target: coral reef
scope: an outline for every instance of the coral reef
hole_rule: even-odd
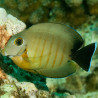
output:
[[[3,49],[5,45],[11,36],[8,32],[7,33],[6,26],[4,25],[2,26],[0,26],[0,48]]]
[[[47,20],[46,16],[45,18],[47,12],[46,11],[48,10],[43,10],[45,9],[41,7],[39,8],[32,13],[30,17],[30,23],[35,24],[41,22],[43,22],[43,20]]]
[[[0,3],[0,7],[2,7],[6,9],[8,13],[12,14],[13,15],[27,24],[28,27],[30,23],[31,24],[35,24],[41,22],[54,22],[65,23],[69,22],[73,25],[71,26],[76,26],[76,27],[80,25],[85,22],[86,22],[87,19],[90,14],[93,15],[98,15],[98,5],[97,7],[98,3],[98,0],[11,0],[9,3],[9,0],[1,0]]]
[[[35,96],[35,94],[32,93],[36,93],[36,92],[37,88],[42,89],[48,90],[47,86],[45,84],[45,77],[41,76],[34,75],[23,70],[19,68],[14,64],[13,63],[8,57],[4,57],[0,54],[0,82],[1,83],[0,90],[0,96],[4,98],[5,97],[9,98],[12,97],[24,97],[22,98],[26,97]],[[12,36],[24,30],[26,27],[25,23],[24,23],[13,16],[9,14],[7,15],[6,11],[2,8],[0,8],[0,18],[1,16],[0,21],[0,46],[1,50],[2,50],[10,38]],[[26,83],[20,82],[18,83],[18,81],[24,81],[28,81],[32,83],[31,84],[29,83],[26,85]],[[43,93],[41,94],[37,93],[36,96],[42,96],[43,94],[43,97],[46,93],[44,95],[44,91],[40,91]],[[19,85],[17,86],[23,90],[19,90],[16,85],[16,84]],[[24,90],[26,89],[26,92],[27,94],[25,94]],[[1,69],[1,67],[4,71],[4,73]],[[18,80],[17,82],[15,79],[13,79],[15,78]],[[36,89],[34,92],[34,87],[36,88]],[[26,87],[27,87],[27,85],[29,85],[27,89]],[[4,82],[2,85],[2,81]],[[6,82],[3,81],[8,81]],[[22,87],[19,86],[21,85]],[[29,88],[31,87],[32,89]],[[17,74],[18,72],[18,76]],[[9,76],[13,76],[11,77]],[[10,75],[7,75],[8,74]],[[13,77],[15,77],[13,78],[12,77]],[[36,85],[36,87],[35,86]]]
[[[2,79],[6,79],[6,75],[0,67],[0,81]]]
[[[92,15],[98,15],[98,0],[86,0],[87,2],[89,13]]]
[[[98,48],[97,46],[97,50],[95,54],[95,55],[92,60],[90,72],[86,72],[81,69],[74,74],[72,76],[61,79],[53,79],[47,78],[46,82],[48,87],[51,92],[59,92],[57,93],[61,94],[66,92],[67,93],[67,97],[65,98],[89,98],[87,97],[94,98],[92,97],[97,98],[98,96],[98,92],[97,94],[98,90]],[[96,41],[98,44],[98,21],[95,16],[91,16],[93,17],[88,18],[88,20],[79,28],[77,30],[83,37],[85,41],[85,45],[92,43]],[[64,95],[61,96],[64,97]]]
[[[9,76],[7,77],[9,78],[4,81],[3,80],[1,84],[0,82],[1,87],[0,85],[0,94],[1,98],[37,98],[35,97],[40,98],[45,98],[49,97],[50,98],[51,95],[50,95],[48,91],[40,90],[37,89],[33,83],[25,82],[18,82],[18,81],[14,79],[14,80]]]
[[[24,23],[13,16],[9,14],[6,14],[8,13],[4,10],[6,9],[0,8],[0,47],[1,49],[4,48],[5,45],[10,38],[12,36],[22,31],[26,28],[26,25]]]
[[[32,73],[27,72],[21,69],[12,62],[8,57],[3,57],[0,53],[0,66],[4,71],[5,73],[15,78],[19,81],[21,82],[24,81],[29,82],[27,81],[34,83],[35,84],[37,88],[41,89],[45,89],[48,90],[47,85],[46,87],[45,80],[46,78],[42,76],[36,75]]]
[[[65,16],[66,18],[66,10],[65,12],[64,8],[60,7],[55,7],[50,11],[49,15],[50,17],[48,21],[50,22],[59,23],[65,23],[66,21]]]
[[[98,33],[97,27],[98,29],[98,18],[97,20],[95,16],[91,16],[93,17],[89,17],[87,21],[83,24],[82,25],[81,27],[76,30],[81,34],[85,41],[85,45],[95,42],[97,42],[98,44],[98,35],[97,31]],[[96,53],[97,55],[98,53],[98,48],[97,46]]]
[[[65,0],[65,1],[70,7],[75,6],[73,7],[77,7],[81,5],[82,5],[83,1],[84,0]]]
[[[42,22],[48,22],[63,23],[69,25],[73,27],[81,34],[85,41],[85,45],[92,43],[96,41],[98,44],[98,0],[9,0],[0,0],[0,11],[0,48],[4,48],[4,47],[8,40],[11,36],[22,31],[26,28],[26,24],[28,28],[29,27],[33,24],[39,23]],[[58,79],[54,79],[48,78],[30,73],[23,70],[16,66],[8,57],[3,57],[0,53],[0,97],[3,98],[55,98],[97,98],[98,96],[98,46],[95,54],[92,60],[90,72],[86,72],[81,69],[71,76],[69,77]],[[2,8],[6,8],[6,11],[3,9]]]

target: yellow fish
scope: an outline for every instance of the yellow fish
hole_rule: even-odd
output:
[[[5,47],[2,51],[2,54],[6,56],[9,56],[13,61],[13,62],[21,68],[30,72],[43,75],[49,77],[56,78],[65,77],[70,75],[76,71],[78,67],[78,65],[84,69],[84,70],[89,71],[91,63],[92,57],[96,49],[97,45],[97,43],[93,43],[85,47],[83,47],[84,42],[80,34],[68,26],[62,24],[48,23],[42,23],[31,26],[29,29],[28,29],[22,32],[15,35],[16,36],[11,37],[9,41]]]

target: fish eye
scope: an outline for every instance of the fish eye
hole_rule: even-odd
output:
[[[22,45],[23,43],[23,39],[19,37],[20,38],[15,39],[14,44],[18,46]]]

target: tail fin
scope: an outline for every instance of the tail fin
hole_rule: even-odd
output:
[[[97,47],[97,43],[93,43],[87,46],[82,48],[83,49],[78,50],[74,53],[71,55],[72,60],[73,60],[77,63],[78,63],[80,67],[81,67],[86,71],[90,71],[91,61],[92,61],[92,57],[94,54]]]

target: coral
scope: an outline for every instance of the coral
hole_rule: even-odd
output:
[[[14,78],[13,78],[8,75],[8,78],[4,80],[1,81],[0,79],[0,97],[3,98],[48,98],[46,97],[51,98],[51,95],[48,91],[37,89],[33,83],[27,82],[19,82]]]
[[[8,40],[4,37],[10,38],[10,34],[14,35],[15,34],[24,30],[26,26],[28,27],[34,24],[41,22],[49,22],[62,23],[67,24],[73,27],[81,34],[85,41],[85,45],[92,43],[96,41],[98,44],[98,16],[97,18],[98,12],[98,0],[9,0],[0,0],[0,7],[6,8],[6,12],[5,10],[0,8],[0,48],[4,48],[5,44]],[[1,76],[0,85],[0,97],[7,98],[12,98],[10,97],[19,98],[48,98],[90,98],[97,98],[98,96],[98,46],[95,54],[92,59],[91,68],[90,72],[86,72],[81,69],[79,69],[79,71],[72,75],[72,76],[61,79],[54,79],[48,78],[30,73],[23,70],[16,66],[8,57],[3,57],[0,53],[0,78]],[[23,23],[24,21],[26,25]],[[23,22],[19,21],[22,20]],[[23,26],[22,28],[20,27]],[[1,39],[3,38],[4,40]]]
[[[81,25],[86,22],[88,17],[85,13],[85,9],[84,11],[83,7],[75,7],[77,8],[73,8],[72,11],[70,11],[67,15],[67,19],[70,19],[66,21],[69,23],[70,21],[70,25],[73,27],[74,26],[75,27],[79,27],[77,26]]]
[[[6,27],[5,25],[1,26],[0,27],[0,48],[3,49],[9,39],[10,39],[11,35],[7,32]]]
[[[50,18],[49,17],[49,22],[59,23],[63,23],[67,20],[63,17],[66,17],[66,11],[61,7],[54,7],[50,12],[49,14]]]
[[[6,79],[6,75],[0,67],[0,81],[2,79]]]
[[[98,15],[98,0],[86,0],[87,2],[88,10],[91,15]]]
[[[82,35],[82,36],[85,40],[85,45],[95,42],[97,42],[98,44],[98,36],[97,29],[98,21],[95,16],[91,16],[93,17],[89,17],[87,22],[84,23],[84,25],[83,23],[81,27],[76,30]],[[96,52],[98,55],[98,48],[97,46]]]
[[[44,9],[45,8],[40,7],[42,8],[39,8],[32,13],[30,17],[30,22],[33,24],[40,23],[38,22],[43,22],[43,18],[44,19],[46,18],[44,17],[46,13]]]
[[[22,82],[26,81],[24,82],[28,82],[28,81],[35,84],[35,86],[39,89],[43,89],[48,90],[47,85],[46,87],[45,80],[46,78],[42,76],[38,75],[36,75],[32,73],[27,72],[21,69],[12,62],[8,57],[3,57],[0,53],[0,66],[4,71],[5,73],[17,79],[18,81]],[[10,80],[11,82],[11,77]]]
[[[20,13],[17,9],[9,9],[8,8],[7,13],[11,13],[10,14],[17,17],[18,18],[19,18],[21,14]]]
[[[41,2],[43,6],[49,6],[51,4],[52,0],[40,0],[40,2]]]
[[[13,34],[11,35],[14,35],[24,30],[26,27],[25,23],[24,23],[11,15],[8,15],[7,17],[8,19],[5,24],[6,24],[7,31],[11,33]]]
[[[56,22],[63,23],[71,23],[72,25],[73,26],[77,26],[75,27],[82,25],[82,23],[85,23],[89,15],[89,14],[94,15],[98,15],[98,8],[97,4],[98,6],[97,0],[84,0],[86,1],[80,0],[11,0],[11,2],[9,2],[9,0],[2,1],[2,0],[0,2],[0,6],[6,9],[7,12],[13,15],[24,22],[27,23],[27,26],[31,26],[29,25],[34,24],[41,22],[53,22],[58,23]],[[77,14],[78,12],[78,16]]]
[[[94,4],[98,3],[98,0],[86,0],[87,4],[90,5],[96,5]]]
[[[91,91],[95,91],[98,90],[98,66],[96,66],[91,74],[88,75],[85,82],[86,82],[86,90],[87,92]],[[97,63],[98,63],[98,62],[97,61]],[[96,64],[95,63],[95,65],[96,65]],[[93,82],[92,83],[92,81],[93,81]],[[92,85],[92,86],[91,87],[91,85]]]
[[[4,95],[0,97],[8,97],[6,98],[15,97],[22,97],[22,98],[30,96],[39,96],[39,92],[38,94],[36,94],[37,90],[37,88],[42,89],[48,90],[46,89],[48,89],[46,85],[45,84],[45,77],[41,76],[34,75],[23,70],[19,68],[14,64],[13,63],[11,60],[6,57],[3,58],[0,53],[0,66],[4,71],[4,72],[11,75],[12,77],[10,78],[10,77],[8,74],[8,81],[7,79],[8,83],[10,80],[10,83],[9,84],[5,83],[0,88],[0,95],[2,94]],[[7,15],[6,11],[4,9],[0,8],[1,11],[0,18],[1,16],[0,21],[0,47],[1,49],[4,48],[5,45],[11,36],[13,36],[13,35],[18,33],[24,30],[26,26],[24,23],[16,18],[9,14]],[[5,75],[1,69],[0,70],[0,79],[4,80],[6,78],[6,74]],[[23,83],[17,82],[20,81],[26,81],[33,82],[28,84],[21,82]],[[12,76],[13,77],[17,79],[18,81],[17,81],[13,81],[16,83],[11,82],[16,79],[13,79]],[[44,91],[41,96],[46,96],[48,95],[44,95],[47,93],[44,94]],[[1,80],[0,81],[0,82],[2,85]],[[21,89],[20,91],[19,86]],[[31,86],[32,88],[32,89],[30,88]],[[26,92],[23,91],[25,90]],[[2,14],[3,12],[3,16]],[[35,86],[36,84],[36,88]],[[20,87],[21,85],[22,87]]]
[[[77,93],[82,92],[80,93],[84,92],[83,81],[80,76],[76,75],[74,76],[73,76],[66,78],[66,82],[65,87],[66,85],[66,90],[68,90],[72,93]],[[74,81],[73,82],[73,80],[74,80]],[[67,85],[68,84],[70,85]],[[76,88],[77,88],[77,89],[76,90]]]
[[[98,96],[98,91],[94,92],[90,92],[85,94],[81,94],[80,96],[80,94],[76,94],[76,98],[97,98]]]
[[[58,7],[62,7],[62,2],[59,0],[56,0],[52,1],[50,6],[51,8]]]
[[[1,49],[4,48],[5,44],[7,43],[11,36],[13,36],[13,35],[18,33],[22,31],[26,28],[26,25],[21,21],[20,21],[16,18],[9,14],[6,14],[8,13],[4,10],[6,9],[0,8],[0,47]]]
[[[28,6],[28,4],[27,0],[18,0],[18,8],[20,11],[24,11]]]
[[[55,79],[47,78],[46,81],[48,87],[51,92],[56,92],[56,91],[60,86],[61,90],[62,88],[63,90],[66,80],[65,78],[59,79]],[[61,85],[62,85],[62,86],[61,87]]]
[[[89,95],[92,98],[94,96],[96,98],[97,98],[98,94],[97,95],[98,85],[98,47],[95,55],[94,57],[93,57],[91,65],[92,65],[90,69],[91,69],[90,72],[86,72],[81,69],[71,76],[63,79],[53,79],[47,78],[47,85],[50,91],[53,92],[63,93],[64,94],[65,92],[70,94],[65,98],[75,97],[76,98],[88,98]],[[85,45],[87,45],[96,41],[97,43],[98,41],[98,28],[97,30],[98,25],[98,21],[95,16],[91,16],[93,17],[88,17],[88,20],[79,28],[77,30],[81,35],[85,41]],[[82,14],[82,11],[81,12]]]
[[[50,96],[49,92],[41,90],[37,90],[33,89],[36,87],[32,86],[34,84],[30,85],[30,83],[25,83],[24,84],[24,88],[22,84],[24,83],[17,83],[19,82],[13,81],[14,82],[9,82],[9,80],[5,80],[7,81],[3,83],[0,87],[0,94],[1,98],[48,98],[46,97],[51,98],[51,94]],[[20,86],[16,85],[19,84],[20,84]],[[30,91],[28,90],[31,89]],[[26,84],[28,85],[25,85]]]
[[[27,94],[18,87],[16,86],[14,80],[13,82],[9,82],[9,80],[6,80],[0,87],[0,94],[1,98],[17,98],[22,97],[20,98],[29,97]],[[3,95],[2,93],[3,91]]]
[[[88,6],[89,10],[89,13],[92,15],[98,15],[98,3],[90,6]]]
[[[5,9],[1,8],[0,9],[0,25],[2,25],[6,22],[7,18],[7,14]]]
[[[65,0],[66,3],[71,7],[76,6],[76,7],[81,5],[83,2],[83,0]]]
[[[17,4],[16,0],[10,0],[10,3],[8,0],[4,0],[4,5],[6,5],[6,7],[14,9],[17,8]]]

